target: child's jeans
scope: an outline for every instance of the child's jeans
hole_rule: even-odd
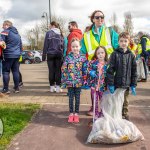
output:
[[[96,92],[95,106],[95,119],[100,117],[102,115],[102,111],[99,112],[99,107],[97,106],[101,106],[99,104],[100,99],[101,100],[103,93],[104,92],[99,91],[95,91],[95,89],[93,88],[91,88],[91,95],[92,107],[94,110],[94,93]]]
[[[80,98],[80,96],[81,88],[79,87],[70,87],[68,88],[69,102],[69,109],[70,113],[73,113],[74,111],[73,102],[74,104],[74,96],[75,98],[75,113],[79,113]]]

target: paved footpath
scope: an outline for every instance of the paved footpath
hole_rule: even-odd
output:
[[[91,118],[85,115],[90,105],[90,95],[89,91],[83,91],[81,97],[81,104],[80,111],[81,109],[80,118],[80,124],[71,124],[67,123],[68,111],[68,98],[66,95],[66,91],[58,94],[49,92],[48,76],[46,63],[40,63],[42,64],[25,65],[21,65],[21,71],[23,75],[24,86],[19,94],[14,94],[12,90],[10,96],[6,96],[0,99],[1,102],[18,103],[16,102],[27,103],[41,103],[42,108],[33,118],[29,124],[24,130],[24,131],[18,134],[11,143],[8,149],[11,150],[95,150],[99,149],[106,150],[150,150],[150,80],[146,83],[139,83],[137,90],[137,97],[131,96],[129,97],[130,101],[130,105],[129,109],[130,115],[130,120],[138,127],[145,137],[145,141],[138,141],[133,143],[127,144],[103,145],[105,144],[86,144],[86,140],[91,129],[87,125]],[[11,80],[10,84],[11,90],[12,88],[13,82]],[[0,81],[0,88],[2,84]]]

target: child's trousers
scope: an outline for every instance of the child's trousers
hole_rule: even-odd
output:
[[[103,94],[104,93],[100,91],[96,91],[96,95],[95,108],[95,117],[98,118],[102,115],[102,111],[99,112],[99,106],[98,108],[99,104],[100,99],[101,100]],[[91,98],[92,104],[92,108],[94,108],[94,97],[95,89],[91,88]]]
[[[129,89],[127,89],[124,94],[124,101],[122,111],[122,116],[125,116],[123,117],[128,116],[128,107],[129,103],[128,99],[129,93]]]
[[[79,113],[80,98],[81,88],[79,87],[70,87],[68,88],[69,102],[69,109],[70,113],[73,113],[74,111],[74,96],[75,98],[75,113]]]

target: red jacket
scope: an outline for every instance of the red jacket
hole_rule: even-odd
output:
[[[68,40],[67,50],[66,54],[68,55],[70,53],[71,49],[71,40],[74,38],[79,38],[77,39],[81,40],[83,35],[82,36],[82,31],[79,29],[73,29],[70,34],[69,34],[67,38]]]

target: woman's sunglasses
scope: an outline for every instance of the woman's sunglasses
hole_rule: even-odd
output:
[[[96,20],[100,19],[104,19],[104,16],[94,16],[94,19],[98,19]]]

